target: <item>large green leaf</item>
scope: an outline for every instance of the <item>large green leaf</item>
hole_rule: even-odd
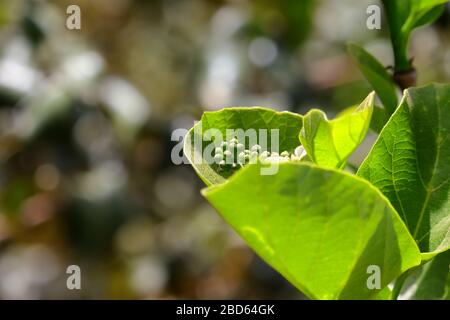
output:
[[[391,76],[386,70],[381,63],[363,48],[355,44],[351,43],[347,45],[349,52],[358,64],[359,68],[376,92],[387,111],[391,114],[394,112],[398,104],[396,88]]]
[[[390,116],[386,110],[386,109],[382,108],[378,106],[374,106],[370,127],[373,131],[379,134],[384,126],[387,122],[389,120]]]
[[[368,289],[367,282],[368,277],[367,268],[372,265],[379,266],[381,271],[381,289],[406,270],[420,263],[419,249],[402,221],[387,199],[376,189],[364,180],[340,171],[322,168],[306,163],[293,162],[280,164],[277,175],[260,175],[261,164],[249,164],[225,183],[203,190],[203,194],[229,223],[261,257],[297,287],[311,298],[324,299],[359,299],[379,297],[380,290]]]
[[[444,299],[448,293],[447,283],[450,279],[449,275],[450,255],[450,251],[447,251],[438,255],[423,265],[410,270],[410,274],[406,280],[400,294],[399,299],[422,300],[433,300]]]
[[[448,277],[447,276],[446,289],[446,294],[444,298],[444,300],[450,300],[450,273]],[[449,268],[450,270],[450,265]]]
[[[333,168],[340,168],[344,166],[349,156],[353,153],[363,140],[369,127],[373,110],[374,96],[372,92],[359,107],[343,114],[332,120],[327,120],[326,116],[321,110],[313,109],[304,116],[304,124],[300,134],[300,140],[307,152],[310,159],[317,164]]]
[[[406,90],[404,97],[399,107],[385,126],[371,151],[359,169],[358,175],[367,179],[387,196],[402,217],[423,252],[430,252],[423,256],[429,258],[438,253],[450,248],[450,85],[442,85],[434,84],[423,87]]]
[[[248,138],[250,137],[250,130],[255,130],[257,134],[255,143],[261,144],[264,149],[276,151],[289,151],[291,154],[300,143],[298,137],[300,131],[302,127],[302,116],[294,113],[286,112],[277,112],[273,110],[259,107],[238,107],[224,109],[214,112],[205,112],[200,120],[188,133],[185,138],[184,147],[184,153],[202,180],[208,185],[218,184],[223,182],[233,174],[235,170],[221,170],[217,164],[206,161],[205,153],[213,141],[209,140],[204,134],[212,129],[221,134],[224,141],[226,138],[227,130],[239,130],[244,133],[243,142],[246,148],[250,147],[251,142]],[[278,138],[271,135],[273,129],[278,130]],[[266,131],[266,135],[262,134]],[[276,140],[272,141],[274,137]]]

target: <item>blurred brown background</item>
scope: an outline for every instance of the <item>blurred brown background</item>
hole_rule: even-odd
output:
[[[361,101],[371,91],[345,50],[346,41],[360,42],[386,65],[392,64],[392,55],[385,23],[381,31],[366,29],[366,6],[379,2],[362,0],[261,0],[257,1],[231,0],[90,0],[78,1],[0,0],[0,299],[60,299],[251,298],[304,298],[301,294],[254,255],[199,194],[202,184],[189,165],[174,165],[169,154],[178,141],[171,141],[171,133],[178,128],[190,128],[204,111],[237,105],[259,105],[303,113],[314,106],[325,109],[331,116],[343,108]],[[421,83],[432,81],[448,82],[450,78],[450,48],[449,15],[448,9],[437,23],[415,33],[411,48]],[[82,269],[82,290],[68,290],[66,268],[74,263]],[[66,9],[72,3],[81,7],[81,30],[67,30]]]

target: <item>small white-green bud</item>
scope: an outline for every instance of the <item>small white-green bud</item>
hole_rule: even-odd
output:
[[[299,158],[300,160],[306,156],[307,155],[306,151],[303,146],[298,146],[295,150],[294,152],[295,156]]]
[[[262,152],[260,157],[263,159],[264,159],[270,156],[270,152],[266,151],[264,151]]]
[[[225,157],[231,157],[232,154],[231,151],[227,150],[225,150],[223,154]]]
[[[278,156],[271,156],[265,159],[264,158],[264,162],[269,163],[281,163],[288,162],[290,158]]]
[[[261,150],[261,146],[257,144],[256,144],[252,146],[251,149],[252,152],[260,152]]]
[[[258,152],[254,151],[253,150],[250,154],[251,159],[252,158],[254,158],[258,157]]]
[[[238,163],[245,163],[245,155],[242,151],[240,154],[239,152],[238,159]]]

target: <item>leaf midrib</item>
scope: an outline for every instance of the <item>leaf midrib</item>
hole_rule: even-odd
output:
[[[415,148],[415,153],[416,163],[418,175],[423,186],[426,192],[426,197],[419,214],[419,218],[416,225],[413,235],[415,239],[421,227],[422,222],[432,194],[435,191],[432,185],[434,176],[435,176],[440,157],[441,148],[440,144],[436,143],[436,156],[434,160],[433,167],[428,183],[425,185],[419,165],[419,161],[417,153],[418,148],[417,145],[417,140],[415,136],[414,140]],[[437,93],[435,88],[433,88],[434,97],[434,101],[436,102],[438,129],[438,131],[441,126],[441,117],[439,103]],[[430,233],[431,227],[430,230],[425,233],[420,240],[423,240]],[[422,96],[419,96],[419,99],[423,106],[425,106]],[[407,98],[406,100],[406,104],[408,107]],[[410,112],[409,107],[408,108],[408,112]],[[415,135],[414,130],[413,133]],[[412,115],[411,118],[412,121]]]

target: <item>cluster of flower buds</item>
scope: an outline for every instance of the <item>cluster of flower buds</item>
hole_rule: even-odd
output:
[[[291,161],[300,161],[306,156],[306,152],[303,146],[298,146],[291,155],[287,150],[280,153],[276,152],[263,151],[261,146],[257,144],[253,145],[250,149],[245,149],[244,144],[240,143],[235,137],[228,142],[223,142],[214,149],[214,161],[222,169],[230,166],[233,168],[241,167],[249,163],[255,163],[259,161],[263,163],[281,163]]]

